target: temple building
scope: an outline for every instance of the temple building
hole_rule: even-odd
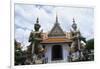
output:
[[[56,19],[53,27],[49,33],[45,32],[39,30],[41,26],[39,23],[39,18],[37,18],[37,20],[35,24],[34,25],[34,30],[36,31],[31,31],[29,38],[30,46],[28,46],[28,52],[27,50],[28,54],[27,59],[30,64],[35,64],[50,63],[65,62],[67,62],[80,61],[85,59],[83,52],[85,51],[85,46],[87,45],[83,44],[83,42],[86,43],[86,41],[84,37],[82,36],[80,31],[78,30],[77,25],[75,22],[74,18],[73,21],[73,23],[71,27],[70,32],[64,32],[62,28],[61,29],[60,24],[57,16],[56,15]]]
[[[62,28],[60,26],[57,15],[56,17],[56,20],[53,27],[49,33],[43,33],[43,42],[42,40],[41,44],[45,49],[46,50],[44,56],[47,60],[47,63],[60,62],[66,62],[70,60],[68,60],[70,53],[70,48],[72,41],[70,38],[71,37],[70,32],[64,32]]]

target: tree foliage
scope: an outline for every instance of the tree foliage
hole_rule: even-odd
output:
[[[93,49],[94,49],[94,39],[91,39],[87,41],[86,44],[86,49],[90,50]]]
[[[21,50],[21,44],[15,40],[15,44],[14,42],[15,46],[15,65],[19,65],[19,64],[23,65],[25,60],[24,52]]]

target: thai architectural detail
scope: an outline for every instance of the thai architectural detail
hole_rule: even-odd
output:
[[[75,22],[74,18],[73,17],[73,22],[71,30],[71,37],[72,35],[71,39],[73,40],[71,46],[71,61],[78,61],[82,60],[84,55],[83,56],[83,52],[85,49],[85,44],[86,42],[84,37],[82,36],[80,31],[78,30],[77,25]]]
[[[40,43],[42,40],[42,34],[41,36],[42,32],[43,31],[39,31],[40,27],[41,27],[39,23],[39,19],[37,18],[36,24],[34,26],[34,30],[36,31],[31,31],[29,38],[29,42],[31,42],[30,47],[31,45],[30,55],[31,53],[30,60],[31,58],[31,63],[36,63],[34,64],[38,63],[42,63],[42,58],[44,49],[43,48],[41,44]]]
[[[73,20],[72,29],[71,27],[71,32],[64,32],[60,26],[57,15],[56,18],[55,23],[53,27],[49,33],[44,33],[43,31],[39,31],[40,27],[41,27],[39,23],[39,19],[37,18],[36,24],[34,26],[34,30],[36,31],[31,31],[29,39],[30,44],[31,43],[28,49],[29,49],[29,51],[31,55],[29,57],[31,58],[29,58],[32,62],[31,61],[32,65],[34,62],[35,64],[42,63],[49,63],[62,62],[66,62],[77,61],[83,59],[83,52],[85,48],[85,46],[82,42],[86,43],[85,42],[85,38],[81,36],[81,34],[79,30],[77,28],[77,23],[76,25],[74,18]]]

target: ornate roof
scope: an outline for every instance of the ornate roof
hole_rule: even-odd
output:
[[[68,32],[65,33],[66,36],[64,37],[48,37],[48,33],[42,33],[43,39],[43,41],[41,43],[45,44],[50,43],[68,43],[72,42],[70,33]]]
[[[58,22],[58,17],[56,15],[56,21],[53,27],[50,32],[49,31],[48,37],[53,37],[62,36],[66,36],[63,31]]]
[[[68,43],[72,42],[72,40],[67,38],[49,38],[44,40],[40,43]]]
[[[69,32],[65,32],[67,33],[63,32],[63,31],[59,24],[57,15],[56,17],[56,21],[53,27],[49,33],[45,33],[41,34],[43,35],[43,41],[41,43],[47,44],[48,43],[69,43],[73,41],[70,39],[71,37]]]

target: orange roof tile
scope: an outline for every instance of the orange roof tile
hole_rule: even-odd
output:
[[[65,43],[70,42],[71,42],[73,41],[67,38],[49,38],[44,40],[40,43],[58,43],[67,42]]]

